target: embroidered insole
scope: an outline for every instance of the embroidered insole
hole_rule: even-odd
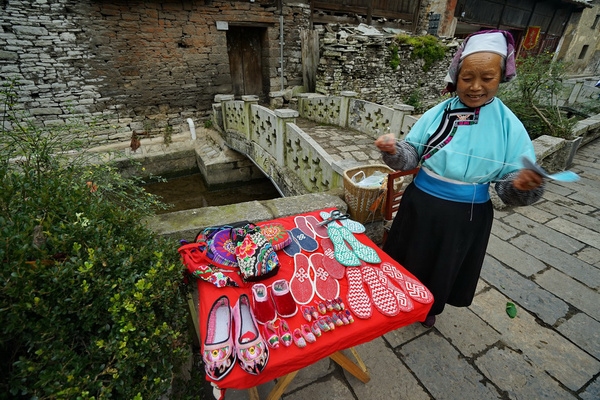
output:
[[[305,219],[308,224],[319,238],[326,238],[328,237],[327,232],[327,230],[325,226],[319,225],[320,220],[319,222],[318,220],[315,216],[309,215],[310,216],[305,216]]]
[[[338,229],[333,224],[329,224],[327,229],[329,237],[334,245],[334,253],[335,257],[342,265],[347,266],[358,266],[361,264],[360,260],[357,256],[347,245]]]
[[[302,249],[308,252],[313,252],[317,250],[319,246],[318,242],[313,238],[305,234],[301,229],[297,228],[293,228],[289,233],[295,238]]]
[[[296,239],[290,234],[291,240],[290,244],[283,248],[284,253],[291,257],[295,257],[294,256],[302,251],[300,245]]]
[[[333,242],[329,238],[321,239],[321,245],[323,249],[324,258],[323,259],[323,265],[327,272],[335,279],[342,279],[345,274],[345,267],[335,258],[335,254]]]
[[[431,293],[424,285],[406,275],[402,274],[394,265],[384,262],[381,266],[382,271],[389,277],[398,284],[401,289],[413,300],[423,304],[428,304],[434,301],[433,295]]]
[[[391,280],[386,276],[380,268],[373,267],[376,273],[378,278],[383,285],[385,287],[392,292],[392,293],[396,298],[398,302],[399,307],[401,312],[409,312],[414,309],[414,305],[410,298],[401,290],[399,288],[392,284]]]
[[[295,301],[299,304],[308,304],[314,296],[314,286],[310,274],[310,263],[308,257],[301,253],[299,253],[294,256],[294,273],[290,281],[290,290]]]
[[[312,228],[308,224],[306,218],[303,216],[297,216],[294,218],[294,222],[297,228],[301,230],[303,233],[309,237],[315,239],[316,235]]]
[[[372,314],[372,302],[364,287],[361,273],[359,267],[350,267],[346,269],[346,275],[348,283],[347,305],[353,313],[353,314],[359,318],[364,319],[370,318]]]
[[[323,265],[324,255],[321,253],[313,253],[309,260],[315,273],[315,292],[322,300],[334,299],[339,296],[339,282],[331,276],[326,270]]]
[[[357,257],[364,261],[368,263],[377,264],[381,262],[381,260],[376,251],[372,248],[360,242],[348,228],[343,226],[337,228],[343,239],[351,246],[353,251]]]
[[[398,314],[400,310],[396,298],[379,280],[376,273],[373,268],[367,265],[362,265],[361,270],[364,283],[368,286],[373,304],[383,315],[390,316],[394,316]]]

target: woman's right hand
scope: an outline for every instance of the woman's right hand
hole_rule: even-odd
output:
[[[395,138],[393,134],[388,134],[380,136],[375,142],[375,145],[379,150],[387,153],[393,155],[396,153],[396,142]]]

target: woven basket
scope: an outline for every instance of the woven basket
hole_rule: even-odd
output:
[[[383,219],[382,211],[384,208],[384,202],[385,196],[381,199],[381,203],[374,212],[370,210],[374,202],[381,196],[385,194],[385,190],[383,187],[371,188],[360,187],[353,182],[351,178],[356,174],[362,171],[366,177],[370,176],[376,171],[387,173],[394,171],[386,165],[380,164],[374,165],[367,165],[348,169],[344,171],[343,175],[344,183],[345,201],[348,205],[348,210],[352,219],[361,223],[377,221]],[[394,190],[399,190],[403,182],[403,178],[395,180]]]

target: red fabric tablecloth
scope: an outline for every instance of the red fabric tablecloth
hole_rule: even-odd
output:
[[[300,348],[293,344],[289,347],[280,346],[277,350],[269,348],[270,354],[267,366],[260,375],[252,375],[245,372],[238,365],[225,377],[216,383],[220,388],[247,389],[282,376],[312,364],[338,351],[362,344],[400,327],[424,320],[431,306],[414,302],[414,309],[409,313],[401,312],[393,317],[384,316],[374,308],[372,317],[368,319],[360,319],[354,316],[355,323],[338,327],[334,331],[323,332],[315,343],[310,343],[304,348]],[[252,301],[251,284],[244,288],[220,288],[198,279],[200,335],[203,347],[206,336],[206,322],[211,306],[221,295],[227,295],[232,308],[241,294],[246,293]],[[294,268],[293,258],[289,257],[282,251],[277,252],[281,266],[277,275],[261,282],[267,285],[278,279],[285,279],[289,282],[293,276]],[[401,272],[415,278],[378,247],[364,234],[354,234],[357,239],[376,250],[382,261],[394,264]],[[291,331],[307,323],[300,311],[299,305],[299,311],[294,317],[286,319]],[[274,223],[279,223],[289,230],[295,227],[294,216],[268,221]],[[348,285],[345,277],[339,280],[340,294],[348,309],[346,297]],[[319,211],[301,215],[315,215],[320,222]],[[323,252],[321,246],[316,252]],[[303,251],[308,257],[312,254]],[[315,293],[315,299],[319,298]],[[261,333],[264,337],[261,325]]]

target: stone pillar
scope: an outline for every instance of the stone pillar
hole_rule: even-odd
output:
[[[283,107],[284,101],[284,92],[282,91],[276,91],[272,92],[269,92],[270,106],[271,107],[276,109],[279,108]]]
[[[342,91],[341,93],[342,99],[340,107],[339,126],[348,128],[349,106],[351,99],[356,97],[359,93],[352,91]]]
[[[224,102],[230,101],[234,100],[234,95],[216,94],[214,100],[215,104],[213,104],[213,125],[222,128],[223,132],[227,132],[228,126],[227,127],[226,108],[222,106]],[[219,111],[219,115],[217,115],[216,111]]]
[[[288,109],[275,109],[274,112],[277,118],[276,135],[277,139],[276,144],[276,154],[277,164],[281,166],[285,164],[285,144],[287,135],[286,132],[286,125],[288,122],[295,123],[295,119],[300,115],[296,110]]]
[[[251,138],[250,125],[252,110],[252,105],[258,104],[259,98],[257,95],[242,95],[242,101],[244,102],[243,111],[243,121],[242,123],[244,131],[243,133],[248,140],[252,139]]]
[[[408,129],[404,129],[405,125],[404,120],[406,115],[410,115],[414,111],[414,107],[409,105],[403,104],[397,104],[393,105],[393,113],[392,120],[390,126],[390,133],[394,134],[396,138],[401,139],[408,133]]]

